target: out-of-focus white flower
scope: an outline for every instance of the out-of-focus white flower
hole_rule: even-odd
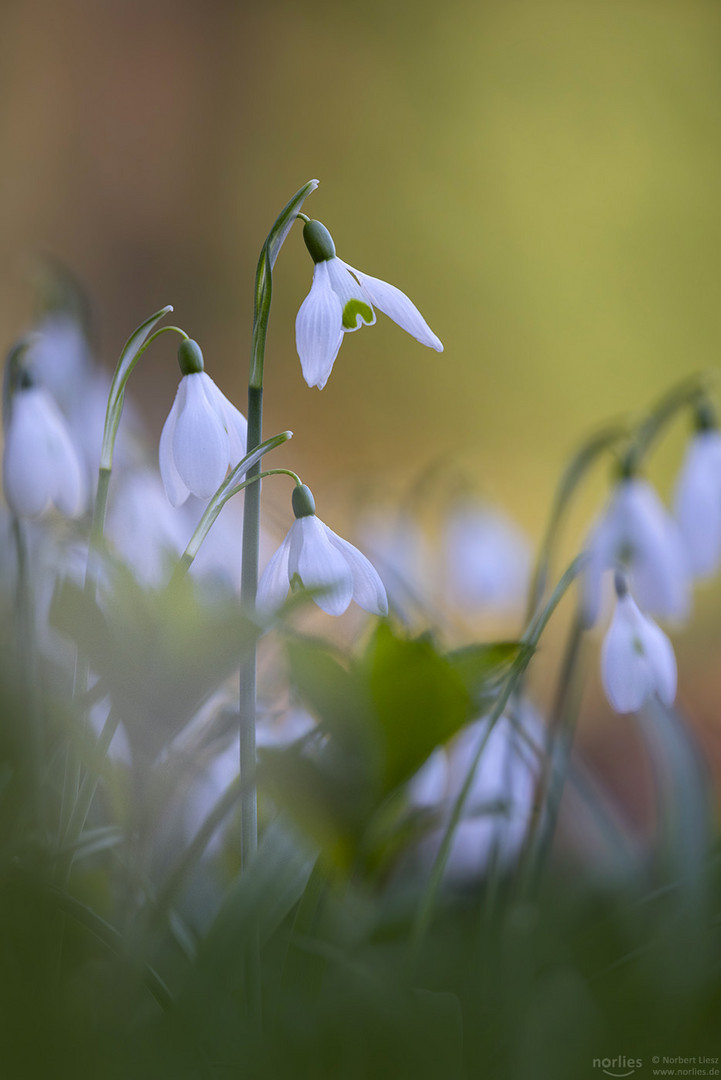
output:
[[[168,579],[170,566],[182,553],[191,535],[185,514],[169,505],[163,486],[155,470],[143,467],[125,473],[111,499],[106,524],[106,535],[118,554],[134,571],[139,581],[145,585],[158,586]]]
[[[435,577],[434,570],[435,564],[420,526],[408,513],[377,510],[371,511],[360,523],[359,535],[365,550],[380,573],[386,589],[390,606],[403,620],[408,620],[412,611],[428,611],[433,607],[432,592]]]
[[[182,342],[178,352],[183,374],[173,405],[162,430],[159,451],[160,471],[168,498],[173,506],[182,505],[191,493],[202,499],[209,499],[221,484],[229,468],[239,462],[246,452],[247,422],[241,413],[230,403],[203,369],[202,355],[196,342],[188,340]]]
[[[296,518],[285,538],[265,569],[258,586],[257,605],[260,611],[271,613],[281,605],[291,585],[296,584],[319,591],[314,598],[319,608],[332,615],[343,614],[353,599],[361,607],[373,614],[386,615],[388,610],[387,597],[382,581],[369,560],[351,544],[337,535],[315,515],[315,505],[310,490],[304,484],[293,490],[293,507]]]
[[[627,588],[622,575],[616,575],[617,603],[612,620],[603,642],[601,653],[601,673],[604,690],[611,706],[618,714],[638,711],[648,698],[656,694],[663,703],[670,706],[675,698],[677,682],[677,666],[672,645],[665,633],[650,619],[642,614]]]
[[[11,401],[10,417],[5,437],[3,464],[3,479],[6,501],[18,517],[39,517],[53,505],[68,517],[78,517],[84,512],[87,499],[86,483],[79,459],[62,415],[47,391],[34,383],[28,373],[23,373]]]
[[[481,502],[467,501],[453,508],[445,524],[443,550],[449,598],[461,609],[467,611],[485,610],[501,613],[516,610],[523,602],[528,587],[531,559],[530,544],[517,526],[501,512]]]
[[[304,377],[309,386],[324,387],[330,374],[345,332],[354,331],[363,324],[372,325],[375,321],[374,306],[383,312],[419,342],[440,352],[444,347],[409,298],[396,287],[352,268],[336,256],[334,243],[328,231],[319,221],[309,221],[304,228],[304,239],[315,264],[312,287],[298,312],[296,323],[296,342]]]
[[[690,579],[687,557],[678,525],[667,511],[653,488],[647,481],[635,476],[620,480],[616,485],[607,504],[592,529],[586,544],[587,558],[583,583],[583,605],[587,622],[592,625],[599,615],[603,573],[609,569],[623,569],[628,576],[630,587],[644,610],[659,617],[684,618],[689,610]]]
[[[77,319],[66,311],[55,311],[45,316],[34,328],[28,352],[28,362],[39,383],[48,389],[67,417],[71,414],[78,394],[82,392],[91,368],[90,350],[84,331]]]
[[[413,803],[424,808],[437,806],[446,821],[465,781],[468,769],[482,740],[487,738],[460,821],[455,832],[446,872],[451,879],[461,880],[479,877],[494,859],[506,866],[518,857],[525,839],[532,813],[541,751],[540,723],[534,711],[525,705],[514,720],[501,715],[488,735],[489,718],[485,717],[466,728],[443,750],[436,750],[413,780],[410,790]],[[441,834],[435,833],[426,844],[426,852],[431,858],[437,850]]]
[[[317,728],[317,721],[308,711],[299,706],[293,706],[282,711],[276,715],[261,714],[257,731],[257,747],[282,747],[287,746],[308,735]]]
[[[721,432],[716,428],[697,432],[690,441],[675,489],[674,510],[686,546],[691,572],[698,577],[709,577],[716,571],[721,561]]]
[[[235,593],[240,593],[242,536],[243,532],[243,499],[233,498],[225,503],[199,549],[190,569],[190,574],[197,579],[202,578],[207,585],[214,584],[223,590],[232,589]],[[182,508],[187,525],[184,547],[194,531],[205,509],[205,503],[191,496]],[[267,561],[276,545],[271,542],[265,529],[261,528],[259,540],[261,560]]]

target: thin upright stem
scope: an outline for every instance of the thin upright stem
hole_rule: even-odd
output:
[[[254,779],[256,752],[256,678],[257,650],[253,642],[243,654],[240,676],[240,771],[242,792],[241,803],[241,867],[245,868],[257,849],[258,838],[257,821],[257,793]],[[248,612],[254,612],[257,591],[260,520],[260,481],[248,485],[245,493],[241,582],[241,603]],[[248,393],[248,424],[247,451],[252,452],[262,442],[262,389],[250,386]],[[249,471],[248,481],[259,475],[260,468],[259,462]]]

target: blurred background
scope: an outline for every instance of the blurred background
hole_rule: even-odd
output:
[[[375,328],[347,336],[324,392],[306,388],[294,346],[294,316],[310,286],[312,266],[298,231],[287,242],[277,267],[266,367],[266,433],[292,428],[296,436],[282,459],[313,486],[321,515],[342,533],[356,492],[401,498],[431,465],[501,504],[537,542],[562,463],[586,434],[615,416],[639,413],[683,374],[717,364],[721,316],[716,290],[721,268],[721,7],[713,0],[594,2],[428,0],[234,3],[228,0],[4,0],[0,12],[0,224],[3,256],[0,277],[0,323],[6,346],[29,325],[33,308],[33,264],[38,255],[59,258],[85,283],[93,308],[96,355],[110,369],[130,331],[155,309],[172,302],[175,321],[202,343],[209,372],[239,406],[244,408],[255,264],[268,228],[290,195],[311,176],[322,182],[304,208],[331,228],[341,258],[406,290],[446,346],[441,356],[421,347],[382,315]],[[719,590],[702,592],[693,625],[677,638],[682,700],[712,759],[721,760],[718,702]],[[155,439],[179,381],[173,346],[166,338],[130,384]],[[611,718],[591,686],[583,736],[589,754],[611,765],[628,722]],[[680,421],[651,461],[651,475],[668,496],[687,429]],[[583,533],[608,475],[600,468],[569,527],[568,555]],[[267,486],[269,500],[287,515],[286,493]],[[633,798],[635,769],[616,782]]]

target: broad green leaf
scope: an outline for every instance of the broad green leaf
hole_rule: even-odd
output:
[[[397,636],[388,623],[380,623],[360,667],[366,676],[374,708],[382,750],[382,789],[385,794],[410,778],[427,758],[435,747],[448,741],[472,716],[473,704],[463,680],[448,659],[441,655],[429,638],[410,640]]]
[[[531,647],[523,642],[508,641],[504,642],[473,644],[448,653],[448,660],[463,682],[471,698],[479,710],[485,709],[493,697],[500,681],[508,675],[513,664],[523,652],[530,656]]]

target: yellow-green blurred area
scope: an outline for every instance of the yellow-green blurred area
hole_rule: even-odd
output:
[[[266,366],[266,433],[292,428],[296,438],[272,463],[290,465],[313,487],[321,514],[341,528],[354,490],[402,494],[426,467],[442,459],[507,508],[537,541],[561,465],[582,438],[612,417],[640,412],[684,374],[719,363],[721,257],[721,6],[713,0],[447,1],[234,3],[228,0],[5,1],[0,16],[2,274],[0,278],[0,323],[6,343],[26,329],[32,307],[30,260],[46,252],[58,257],[86,283],[96,316],[98,355],[110,368],[131,329],[166,302],[175,305],[174,319],[203,345],[208,371],[241,408],[245,398],[255,262],[269,226],[290,195],[311,176],[322,181],[304,208],[331,228],[340,257],[410,294],[446,346],[442,355],[423,348],[386,319],[346,338],[325,391],[307,389],[294,348],[294,315],[310,286],[312,266],[297,229],[277,262]],[[711,703],[718,641],[718,593],[707,593],[680,651],[681,696]],[[156,437],[176,389],[178,372],[167,339],[130,384]],[[679,422],[651,465],[666,496],[682,450],[684,429]],[[575,519],[576,543],[603,489],[601,471]],[[268,498],[285,507],[283,480]]]

